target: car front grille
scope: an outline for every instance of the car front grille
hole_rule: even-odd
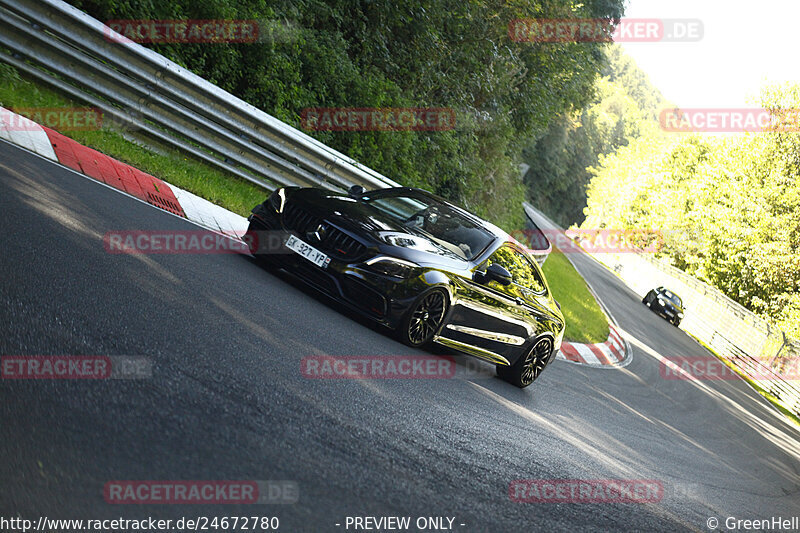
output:
[[[337,296],[339,292],[335,283],[331,276],[322,269],[315,266],[308,262],[301,260],[297,264],[291,273],[298,276],[318,289],[333,296]]]
[[[285,208],[283,219],[285,225],[288,229],[293,230],[303,235],[308,231],[312,231],[316,227],[319,222],[317,218],[292,204],[290,202]]]
[[[345,233],[326,221],[307,212],[294,204],[290,203],[286,206],[283,216],[284,225],[288,229],[297,233],[299,237],[320,250],[338,259],[350,261],[355,261],[365,254],[366,250],[365,246]],[[322,240],[309,239],[307,234],[316,232],[322,225]]]

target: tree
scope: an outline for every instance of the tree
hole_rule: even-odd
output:
[[[523,160],[530,167],[525,176],[531,201],[563,226],[583,223],[586,204],[586,188],[592,176],[589,168],[596,165],[602,156],[610,154],[640,137],[653,137],[658,135],[657,117],[660,110],[665,104],[661,94],[650,84],[646,75],[638,68],[633,60],[624,54],[618,45],[605,46],[602,76],[594,85],[594,99],[585,107],[562,114],[555,118],[544,133],[533,138],[523,150]]]
[[[666,238],[662,254],[676,266],[708,282],[745,307],[776,323],[790,335],[800,337],[800,233],[800,186],[798,182],[800,134],[792,131],[742,134],[724,137],[701,137],[697,135],[644,136],[611,155],[600,158],[600,164],[591,171],[593,176],[588,191],[585,227],[653,228],[662,230]],[[782,111],[800,108],[800,84],[765,86],[758,104],[780,118]]]
[[[510,40],[508,23],[517,18],[620,18],[623,13],[623,0],[587,0],[577,3],[549,0],[271,0],[176,0],[168,3],[151,0],[70,0],[75,5],[99,19],[260,19],[263,36],[256,44],[155,44],[155,50],[270,114],[298,127],[304,107],[449,107],[457,113],[456,129],[443,132],[308,132],[321,141],[353,157],[401,183],[424,187],[471,209],[508,229],[521,227],[523,216],[519,206],[526,196],[517,168],[525,140],[542,136],[552,121],[581,109],[591,100],[592,87],[605,61],[602,43],[529,43]]]

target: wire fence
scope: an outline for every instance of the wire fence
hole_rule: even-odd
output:
[[[615,271],[629,287],[642,297],[653,288],[663,285],[679,295],[687,308],[680,327],[710,347],[758,385],[777,398],[783,406],[800,417],[800,342],[787,337],[784,332],[729,298],[718,290],[678,269],[655,258],[651,254],[626,252],[622,253],[595,253],[591,255]]]

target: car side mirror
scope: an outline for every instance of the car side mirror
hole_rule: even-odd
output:
[[[359,199],[366,193],[366,189],[360,185],[352,185],[348,191],[348,196],[355,199]]]
[[[475,279],[483,284],[493,280],[502,285],[506,286],[510,284],[512,279],[511,275],[507,269],[498,263],[492,263],[483,273],[477,272],[480,277]]]

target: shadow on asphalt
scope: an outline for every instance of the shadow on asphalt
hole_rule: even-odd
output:
[[[393,340],[400,351],[399,355],[421,355],[430,354],[445,357],[451,357],[456,366],[455,379],[477,383],[489,388],[493,393],[504,395],[508,400],[530,402],[536,387],[536,383],[525,389],[520,389],[498,378],[493,364],[454,350],[439,344],[431,344],[423,350],[409,347],[396,339],[395,332],[389,328],[375,322],[353,310],[347,306],[283,270],[267,264],[253,256],[242,254],[242,258],[261,269],[265,275],[270,275],[288,284],[316,301],[345,316],[362,326]]]

